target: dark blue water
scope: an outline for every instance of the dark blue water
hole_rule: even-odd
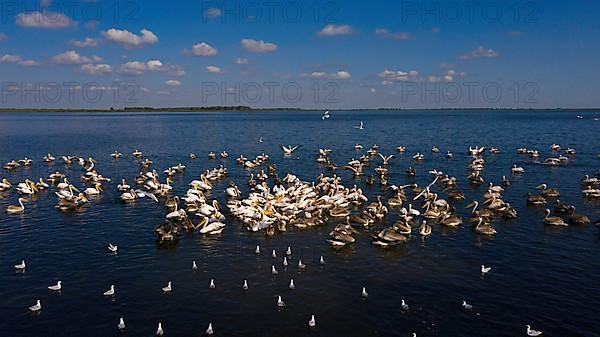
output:
[[[127,325],[125,336],[152,336],[160,320],[168,336],[201,336],[211,321],[217,336],[409,336],[414,331],[420,336],[524,336],[526,323],[544,332],[544,336],[600,336],[600,324],[597,320],[600,303],[600,235],[593,225],[557,229],[543,225],[543,208],[526,207],[525,194],[544,182],[561,190],[561,201],[576,204],[578,213],[585,213],[594,221],[600,219],[600,203],[583,199],[581,177],[595,174],[600,168],[597,113],[587,113],[582,121],[572,112],[491,111],[483,112],[334,112],[331,119],[323,123],[318,112],[277,112],[174,114],[0,114],[0,162],[27,157],[35,159],[32,167],[0,172],[12,183],[43,177],[56,170],[66,173],[78,187],[83,187],[79,165],[45,164],[40,160],[48,151],[56,156],[70,154],[97,158],[99,172],[113,179],[104,194],[79,213],[61,213],[56,210],[53,189],[38,194],[23,215],[0,215],[0,326],[2,336],[117,336],[116,323],[123,316]],[[131,205],[120,204],[116,185],[122,176],[132,183],[140,168],[130,153],[139,147],[159,172],[180,162],[188,166],[184,175],[175,176],[174,194],[184,194],[188,183],[205,170],[225,165],[230,175],[216,185],[210,197],[226,204],[225,188],[230,179],[238,183],[246,195],[248,171],[237,165],[234,159],[241,154],[251,158],[265,151],[284,177],[288,171],[310,182],[321,172],[331,175],[314,161],[319,148],[333,149],[331,157],[339,166],[360,155],[353,149],[356,142],[368,147],[376,143],[383,154],[397,154],[390,164],[389,184],[430,183],[429,169],[436,168],[456,177],[468,200],[452,203],[463,217],[468,217],[467,202],[481,200],[486,187],[475,188],[467,183],[468,145],[492,145],[501,149],[498,155],[486,154],[485,180],[499,183],[504,174],[513,180],[503,197],[520,213],[516,221],[494,220],[498,234],[490,239],[476,234],[468,223],[454,231],[435,225],[432,237],[422,241],[417,235],[405,244],[388,249],[374,247],[367,231],[359,234],[353,246],[333,251],[326,241],[333,224],[308,230],[291,229],[268,240],[262,233],[249,233],[225,210],[227,228],[220,237],[206,238],[197,233],[185,234],[175,247],[158,246],[152,229],[165,218],[164,207],[143,199]],[[552,142],[578,150],[566,167],[547,167],[515,152],[518,147],[537,148],[547,159]],[[275,263],[281,274],[272,277],[270,249],[283,253],[287,245],[293,248],[292,267],[300,257],[308,268],[282,267],[279,257]],[[337,171],[347,187],[358,183],[372,201],[382,192],[380,185],[366,186],[364,180],[354,180],[348,171]],[[279,144],[303,144],[294,157],[284,159]],[[15,190],[0,195],[0,210],[17,203]],[[228,150],[230,158],[208,161],[206,153]],[[64,288],[60,294],[50,293],[45,287],[62,279]],[[26,309],[40,298],[44,309],[37,316]],[[510,167],[515,163],[527,169],[522,177],[511,176]],[[23,258],[29,264],[25,273],[16,273],[12,267]],[[120,245],[116,257],[106,252],[107,241]],[[101,295],[113,283],[118,293],[112,300]],[[419,165],[410,158],[417,152],[425,153],[426,160]],[[417,177],[411,180],[403,172],[410,166],[417,168]],[[484,278],[478,271],[481,263],[494,267]],[[160,289],[171,279],[173,293],[165,296]],[[114,162],[109,155],[116,149],[124,153],[123,159]],[[471,312],[463,311],[460,304],[464,298],[475,307]],[[288,307],[278,311],[276,297],[281,294]],[[311,314],[316,315],[317,327],[310,329],[307,324]],[[394,153],[399,144],[409,148],[405,155]],[[411,306],[408,312],[400,311],[401,298]],[[362,120],[366,128],[361,132],[352,127]],[[443,152],[435,156],[429,151],[434,144]],[[370,297],[362,300],[361,287],[366,286]],[[288,290],[289,279],[294,278],[297,290]],[[254,255],[255,244],[260,244],[264,254]],[[454,161],[445,159],[446,150],[454,152]],[[191,272],[192,260],[198,261],[199,271]],[[326,257],[327,265],[318,266],[319,255]],[[248,280],[250,291],[240,289],[244,279]],[[215,278],[216,289],[208,289],[210,278]],[[189,160],[190,151],[200,155],[198,160]],[[265,143],[256,143],[260,135]],[[387,224],[395,217],[389,214]]]

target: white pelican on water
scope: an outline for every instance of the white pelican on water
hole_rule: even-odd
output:
[[[356,126],[353,127],[360,130],[364,130],[364,125],[362,121],[360,121],[360,124]]]
[[[512,173],[515,174],[523,174],[525,171],[523,167],[517,167],[517,166],[515,163],[512,168]]]
[[[330,118],[329,110],[328,110],[322,115],[321,119],[322,117],[322,120],[325,120]]]
[[[6,213],[9,214],[20,214],[24,212],[25,208],[23,204],[23,202],[27,202],[28,200],[23,198],[19,198],[18,200],[19,206],[15,205],[9,205],[6,210]]]
[[[301,145],[294,146],[293,148],[290,144],[288,147],[282,146],[281,147],[285,155],[290,155],[297,150],[300,146]]]

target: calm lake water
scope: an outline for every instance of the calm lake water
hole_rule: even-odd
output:
[[[552,228],[543,224],[544,208],[526,206],[525,195],[543,182],[560,190],[562,202],[570,202],[594,221],[600,219],[600,203],[583,199],[581,179],[586,174],[594,175],[600,167],[599,113],[587,112],[583,120],[575,118],[578,112],[503,111],[365,112],[333,112],[330,121],[321,121],[320,112],[283,112],[166,114],[0,114],[0,162],[27,157],[34,159],[33,167],[1,172],[12,183],[44,177],[57,170],[67,174],[78,188],[84,186],[79,165],[66,166],[60,161],[47,165],[40,160],[48,151],[56,156],[71,154],[97,158],[97,171],[114,180],[105,186],[105,192],[80,213],[59,213],[53,189],[40,193],[22,215],[6,215],[3,209],[18,202],[14,189],[0,197],[0,330],[2,336],[115,336],[119,317],[125,317],[127,336],[153,336],[160,320],[167,336],[201,336],[211,321],[217,336],[410,336],[413,331],[419,336],[525,336],[525,324],[542,331],[546,337],[600,336],[598,313],[600,306],[600,237],[595,225]],[[131,184],[140,167],[130,153],[139,147],[159,172],[180,162],[187,166],[185,174],[174,177],[174,195],[182,195],[203,170],[225,165],[230,176],[215,185],[211,197],[226,205],[225,187],[233,179],[247,196],[247,171],[234,161],[241,153],[250,158],[267,152],[283,177],[289,171],[310,182],[321,172],[332,175],[314,161],[319,148],[332,148],[332,160],[339,165],[361,155],[354,150],[355,142],[367,147],[377,143],[382,154],[396,154],[389,166],[390,184],[429,183],[432,177],[426,171],[436,168],[459,178],[458,190],[468,195],[466,201],[452,202],[464,218],[470,213],[464,206],[473,200],[481,200],[486,186],[475,188],[466,181],[469,145],[494,145],[502,151],[497,155],[486,154],[485,179],[499,184],[504,174],[513,181],[503,196],[519,212],[518,220],[494,220],[498,234],[490,239],[476,234],[468,223],[453,231],[434,225],[433,235],[424,241],[417,235],[405,244],[384,250],[373,246],[367,230],[357,236],[355,245],[335,251],[325,242],[333,224],[309,230],[291,229],[268,240],[262,233],[250,233],[225,210],[227,228],[221,236],[207,239],[196,232],[184,235],[175,247],[158,246],[152,229],[164,219],[165,208],[145,199],[130,205],[121,204],[116,185],[123,176]],[[547,167],[516,153],[517,147],[537,148],[547,159],[552,142],[578,150],[566,167]],[[367,186],[363,180],[354,180],[348,171],[337,171],[346,186],[360,185],[371,201],[383,191],[378,184]],[[291,266],[284,270],[279,257],[274,263],[269,253],[273,248],[282,255],[288,245],[294,250]],[[283,144],[303,144],[294,157],[285,158],[278,147]],[[229,159],[207,160],[207,152],[229,151]],[[511,176],[510,169],[514,162],[527,170],[522,177]],[[16,273],[12,266],[25,258],[28,265],[25,273]],[[27,311],[40,298],[44,308],[38,316]],[[62,279],[63,292],[51,293],[45,288]],[[101,295],[113,283],[118,291],[112,300]],[[107,242],[119,244],[118,256],[107,253]],[[418,151],[427,156],[423,164],[416,164],[411,157]],[[174,291],[166,296],[160,289],[171,279]],[[481,263],[494,267],[484,278],[479,273]],[[417,168],[417,176],[411,180],[404,172],[410,166]],[[280,311],[276,305],[277,295],[281,295],[288,306]],[[460,308],[463,298],[475,307],[469,312]],[[115,162],[109,155],[116,149],[125,155]],[[309,329],[307,322],[314,313],[318,326]],[[407,313],[399,309],[402,298],[411,306]],[[295,265],[299,258],[308,266],[301,272]],[[407,154],[395,153],[398,145],[407,146]],[[270,267],[277,264],[280,274],[272,277]],[[288,290],[289,279],[293,278],[298,289]],[[250,289],[245,293],[240,286],[247,278]],[[430,151],[433,144],[443,152],[434,156]],[[360,296],[364,285],[370,294],[366,300]],[[198,261],[199,271],[191,271],[192,260]],[[454,160],[445,159],[446,150],[454,152]],[[352,128],[362,120],[366,130]],[[198,153],[199,159],[189,160],[189,153]],[[253,254],[257,243],[264,253]],[[328,263],[319,267],[320,254]],[[207,287],[213,277],[217,289]],[[377,157],[369,171],[381,162]],[[389,214],[388,225],[396,216]]]

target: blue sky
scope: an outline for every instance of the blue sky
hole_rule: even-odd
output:
[[[563,2],[549,1],[228,1],[49,1],[3,0],[0,9],[0,71],[2,75],[1,107],[43,107],[98,108],[133,106],[173,106],[248,105],[256,107],[350,108],[398,107],[403,108],[462,107],[599,107],[600,98],[597,94],[600,52],[600,25],[595,17],[600,11],[600,4],[594,1]]]

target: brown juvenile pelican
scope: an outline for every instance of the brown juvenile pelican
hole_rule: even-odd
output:
[[[549,225],[560,226],[568,226],[568,224],[564,222],[562,218],[558,217],[550,217],[551,211],[548,209],[546,209],[546,213],[544,219],[545,224]]]
[[[547,186],[545,183],[536,187],[537,189],[541,189],[542,190],[541,195],[545,197],[557,197],[560,195],[559,191],[555,188],[547,188]]]
[[[527,204],[530,205],[545,205],[546,203],[546,201],[544,197],[540,195],[533,195],[530,193],[528,193],[527,196]]]
[[[575,211],[575,206],[571,205],[570,210],[570,215],[568,219],[568,222],[572,224],[582,225],[586,225],[590,223],[591,222],[589,218],[585,215],[581,214],[576,214]]]
[[[554,212],[556,213],[560,213],[562,214],[570,212],[571,210],[572,205],[565,203],[561,203],[560,200],[557,199],[554,204]]]

